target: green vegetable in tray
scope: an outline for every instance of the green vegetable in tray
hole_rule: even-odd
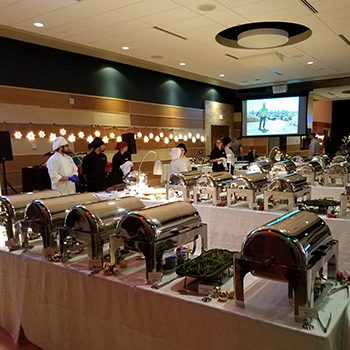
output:
[[[212,249],[203,253],[199,256],[191,260],[185,261],[183,265],[176,270],[179,275],[207,276],[213,273],[229,263],[229,262],[233,262],[233,257],[235,253],[227,250],[219,249]]]
[[[338,201],[336,201],[332,199],[322,198],[324,199],[312,199],[303,201],[304,204],[310,206],[326,207],[331,206],[337,206],[341,203]]]

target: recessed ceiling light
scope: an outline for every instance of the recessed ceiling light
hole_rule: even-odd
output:
[[[180,65],[181,66],[185,66],[185,63],[181,62]]]
[[[313,61],[306,62],[308,63],[306,64],[310,65],[314,63]]]
[[[122,49],[124,50],[128,50],[131,49],[127,46],[123,46]]]
[[[224,74],[220,74],[220,77],[224,77],[225,75]]]
[[[216,7],[214,4],[200,4],[202,5],[198,5],[197,8],[201,11],[203,11],[208,12],[213,10],[217,8]]]
[[[40,27],[44,27],[44,24],[39,22],[37,22],[33,24],[35,25],[33,26]]]

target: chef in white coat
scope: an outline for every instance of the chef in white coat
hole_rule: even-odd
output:
[[[69,148],[67,140],[63,137],[59,135],[53,142],[52,148],[55,153],[47,160],[47,166],[51,181],[51,185],[52,189],[56,189],[64,195],[76,193],[76,188],[75,183],[79,182],[78,177],[78,170],[71,157],[67,155]]]
[[[180,159],[183,164],[183,168],[184,167],[187,169],[183,171],[187,171],[191,170],[190,162],[189,160],[185,155],[187,152],[187,148],[185,144],[183,143],[181,143],[177,145],[176,148],[179,148],[181,151]]]
[[[172,174],[177,174],[183,172],[188,171],[188,169],[186,165],[181,157],[181,149],[176,147],[171,150],[170,155],[172,160],[170,164],[170,170]]]

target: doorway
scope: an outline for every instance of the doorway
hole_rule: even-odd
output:
[[[229,136],[229,126],[225,125],[211,125],[211,140],[212,142],[211,149],[213,149],[215,145],[217,139],[220,138],[227,136]]]

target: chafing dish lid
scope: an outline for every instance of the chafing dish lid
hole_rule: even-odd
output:
[[[342,175],[350,172],[350,163],[346,162],[343,162],[339,163],[334,163],[330,164],[328,168],[326,170],[327,173],[332,174],[337,174]]]
[[[29,192],[26,193],[7,196],[0,196],[0,202],[6,206],[8,210],[13,210],[14,216],[20,210],[24,211],[24,210],[28,203],[32,202],[35,199],[42,199],[62,196],[60,192],[56,190],[47,190],[43,191],[39,191]]]
[[[195,207],[186,202],[174,202],[145,208],[144,210],[138,211],[133,211],[128,213],[123,216],[118,225],[117,231],[117,235],[126,238],[137,237],[141,240],[153,241],[160,237],[162,238],[176,233],[181,229],[199,227],[201,224],[201,219]]]
[[[99,199],[97,195],[93,193],[85,193],[81,194],[75,194],[62,196],[55,198],[51,198],[43,200],[35,200],[28,204],[25,210],[25,218],[29,220],[52,220],[52,215],[57,214],[62,214],[62,219],[64,219],[67,210],[76,205],[85,203],[99,201]]]
[[[264,171],[262,172],[267,172],[271,170],[271,163],[267,160],[263,160],[259,161],[252,163],[248,166],[248,170],[254,172],[258,171],[259,172]]]
[[[253,173],[249,173],[243,174],[234,178],[232,182],[230,184],[231,188],[248,189],[250,189],[260,187],[266,184],[267,187],[268,181],[267,176],[259,172],[251,172]]]
[[[200,171],[188,171],[184,172],[178,173],[171,175],[169,181],[169,185],[174,185],[185,186],[190,184],[193,185],[196,181],[203,173]]]
[[[71,228],[79,229],[80,231],[91,232],[97,232],[97,230],[101,229],[105,226],[116,225],[120,218],[122,216],[128,212],[134,210],[138,210],[144,208],[145,206],[141,200],[135,197],[125,197],[117,199],[109,200],[82,205],[80,204],[72,208],[65,218],[65,226]]]
[[[350,195],[350,183],[348,183],[345,188],[345,193],[346,195]]]
[[[270,191],[287,192],[294,192],[294,188],[296,188],[300,186],[307,185],[307,181],[305,177],[300,174],[293,173],[291,174],[287,174],[272,180],[269,184],[268,186],[268,190]]]
[[[346,162],[347,160],[348,159],[344,156],[336,156],[332,159],[331,163],[337,163]]]
[[[307,211],[296,210],[276,219],[253,231],[249,234],[243,243],[242,248],[242,253],[247,257],[264,260],[271,259],[273,263],[294,267],[304,267],[314,251],[321,245],[332,239],[331,233],[326,223],[315,214]]]
[[[230,173],[226,172],[213,172],[209,174],[203,174],[196,180],[196,184],[197,186],[206,187],[211,187],[222,186],[229,183],[233,180],[233,176]]]
[[[293,161],[289,160],[283,160],[285,161],[281,161],[272,165],[271,171],[280,171],[284,169],[288,171],[290,173],[295,171],[296,167],[295,163]]]
[[[322,165],[317,161],[316,160],[312,160],[312,161],[301,164],[297,167],[296,172],[305,175],[309,175],[313,173],[321,173],[323,169],[322,170]]]

